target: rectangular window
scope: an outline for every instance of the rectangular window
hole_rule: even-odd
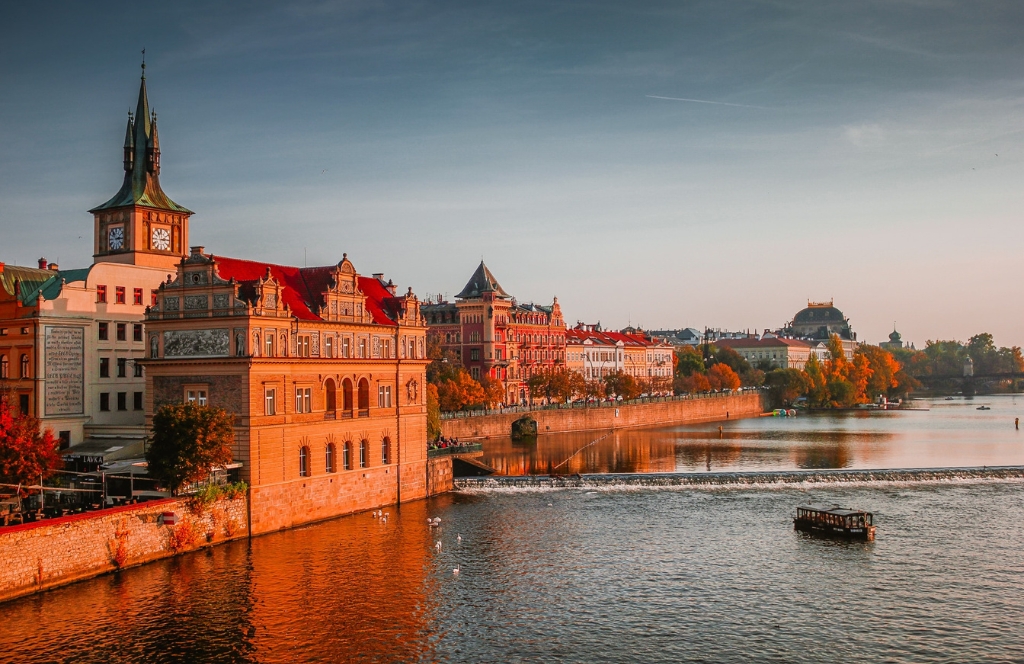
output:
[[[359,344],[359,358],[364,360],[367,356],[367,341],[364,339],[360,339]]]
[[[296,388],[295,393],[295,413],[308,413],[312,412],[311,401],[311,388]]]
[[[20,411],[23,416],[29,416],[29,394],[19,394],[19,405]]]
[[[324,341],[325,353],[327,358],[333,358],[333,337],[326,337]]]
[[[208,402],[207,399],[207,394],[206,390],[198,389],[191,389],[186,391],[186,403],[194,403],[200,406],[206,406]]]
[[[125,287],[116,287],[115,292],[115,304],[126,304],[126,291]]]
[[[472,367],[471,369],[471,373],[472,377],[476,380],[479,380],[480,376],[480,371],[479,367]]]
[[[265,357],[274,357],[274,337],[272,332],[268,332],[265,341]]]
[[[107,290],[105,285],[97,285],[96,290],[96,299],[97,303],[107,303]]]
[[[118,411],[127,411],[127,392],[117,392],[117,407]]]
[[[139,288],[134,288],[133,293],[133,304],[142,306],[143,302],[143,289]]]
[[[350,338],[344,337],[342,340],[342,357],[346,359],[350,357],[351,353],[351,347]]]
[[[392,397],[391,386],[379,386],[378,391],[378,407],[383,408],[390,408],[392,404]]]
[[[133,324],[133,341],[138,342],[143,342],[143,324]]]
[[[107,341],[109,337],[109,324],[105,322],[99,322],[98,325],[98,339],[101,341]]]
[[[100,393],[100,411],[106,412],[110,410],[110,393]]]
[[[267,389],[265,392],[265,415],[276,415],[276,389]]]
[[[143,392],[133,392],[133,410],[138,411],[143,410]]]
[[[117,358],[117,377],[122,378],[126,377],[127,373],[127,358]]]
[[[141,363],[135,362],[133,364],[133,377],[138,378],[143,377],[143,367]]]
[[[100,378],[110,378],[110,358],[102,357],[104,358],[100,358]]]
[[[116,337],[117,341],[126,341],[127,337],[127,324],[123,323],[116,323]]]
[[[299,335],[296,339],[296,355],[299,357],[310,357],[311,339],[309,335]]]
[[[480,361],[480,350],[475,348],[470,350],[470,361]]]

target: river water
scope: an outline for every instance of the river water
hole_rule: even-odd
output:
[[[930,483],[802,484],[773,487],[607,487],[582,489],[489,489],[454,493],[392,509],[387,523],[361,514],[210,549],[0,604],[0,661],[7,662],[792,662],[939,662],[1024,661],[1024,592],[1024,483],[1017,481],[954,481]],[[1003,430],[1014,399],[992,399],[993,411],[926,411],[942,421],[994,413],[990,437],[981,430],[974,439],[948,423],[923,429],[958,433],[933,444],[900,419],[795,418],[787,423],[764,418],[729,424],[730,430],[747,430],[733,468],[764,468],[769,462],[797,467],[811,432],[827,432],[830,421],[846,432],[874,427],[875,437],[835,435],[849,443],[848,466],[879,459],[916,467],[945,449],[951,465],[970,465],[975,458],[1002,465],[1021,462],[994,452],[1024,442]],[[874,543],[846,543],[815,539],[791,530],[795,506],[808,502],[832,502],[874,511],[879,532]],[[675,453],[671,469],[701,469],[701,460]],[[916,455],[900,449],[899,440],[917,440]],[[966,456],[971,440],[986,450]],[[441,517],[442,528],[429,528],[427,518]]]
[[[503,475],[639,472],[749,471],[842,468],[902,468],[1024,465],[1024,431],[1015,430],[1014,418],[1024,418],[1024,395],[1002,395],[987,397],[923,400],[913,402],[917,410],[801,414],[796,417],[767,417],[655,429],[620,430],[611,434],[588,432],[542,436],[532,443],[515,443],[508,437],[486,440],[481,460]],[[991,410],[976,410],[983,405]]]

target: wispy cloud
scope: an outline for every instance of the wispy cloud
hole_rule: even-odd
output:
[[[735,107],[768,110],[772,110],[771,108],[762,106],[725,102],[687,98],[681,98],[652,95],[646,95],[647,98],[655,99],[687,102]]]

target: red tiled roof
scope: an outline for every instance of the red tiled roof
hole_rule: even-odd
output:
[[[219,256],[214,256],[219,276],[224,279],[234,279],[241,284],[249,284],[265,277],[268,269],[276,281],[283,285],[282,299],[295,317],[301,320],[324,320],[313,312],[324,304],[323,294],[332,284],[336,266],[324,266],[301,268]],[[376,278],[358,276],[358,286],[366,297],[366,306],[376,324],[394,325],[395,321],[388,313],[388,305],[393,298],[390,293]]]

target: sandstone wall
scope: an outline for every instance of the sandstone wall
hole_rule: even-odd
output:
[[[186,501],[179,499],[167,499],[60,518],[41,522],[0,528],[0,601],[123,568],[248,535],[246,499],[218,501],[198,514],[190,513]],[[178,525],[163,525],[159,516],[165,512],[175,512],[178,516]]]
[[[452,456],[444,456],[429,459],[427,465],[427,494],[431,496],[450,491],[453,489],[453,479]]]
[[[732,395],[624,405],[616,407],[598,407],[532,411],[528,414],[537,420],[540,434],[578,431],[601,430],[705,422],[753,416],[766,411],[766,405],[761,392],[745,392]],[[523,416],[521,412],[442,420],[442,434],[447,437],[456,437],[462,440],[508,436],[512,422]]]

